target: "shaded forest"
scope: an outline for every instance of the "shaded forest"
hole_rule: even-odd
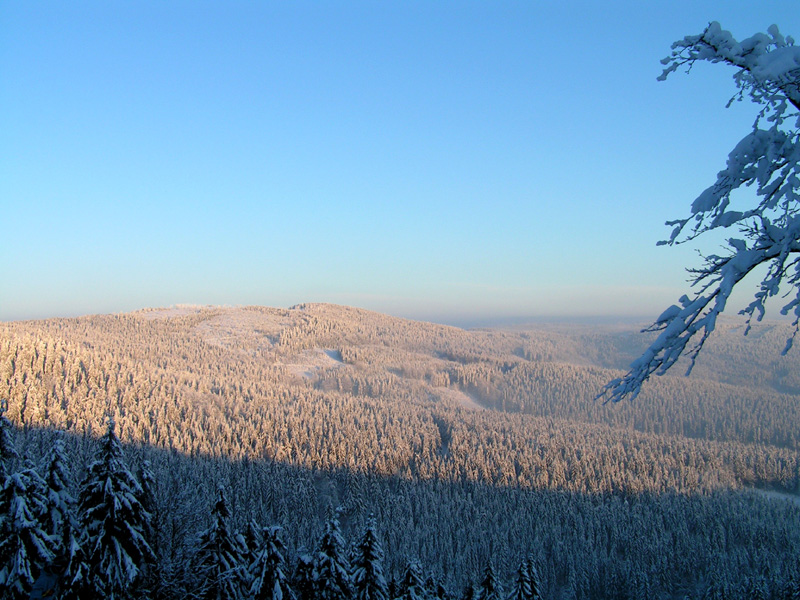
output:
[[[227,496],[231,526],[244,534],[252,523],[281,526],[289,574],[319,545],[334,513],[348,543],[357,543],[373,514],[375,533],[384,546],[387,580],[401,581],[411,561],[418,561],[422,574],[457,598],[468,584],[480,584],[490,563],[509,592],[521,562],[528,557],[536,565],[543,598],[680,598],[717,590],[763,589],[765,597],[781,597],[797,578],[800,538],[800,466],[797,357],[778,357],[788,327],[768,324],[743,340],[738,322],[729,321],[689,378],[669,376],[655,380],[635,403],[607,406],[591,399],[648,341],[624,329],[553,326],[473,331],[397,319],[356,309],[327,305],[303,305],[286,310],[254,307],[235,309],[185,307],[120,315],[0,324],[0,398],[6,398],[19,454],[40,463],[62,431],[75,495],[111,415],[131,466],[151,463],[157,557],[162,574],[156,597],[182,597],[198,587],[190,566],[202,533],[210,527],[220,485]],[[9,470],[21,469],[21,458],[12,460]]]

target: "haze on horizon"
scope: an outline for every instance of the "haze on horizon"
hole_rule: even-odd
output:
[[[659,84],[660,62],[674,41],[716,20],[740,38],[777,23],[784,34],[800,36],[800,20],[795,1],[617,3],[346,3],[156,3],[116,4],[4,3],[0,8],[0,182],[4,221],[0,321],[114,312],[181,303],[286,306],[306,301],[346,304],[406,317],[453,323],[521,317],[626,317],[649,320],[687,291],[684,267],[698,262],[694,247],[655,247],[668,233],[663,221],[685,215],[692,200],[712,182],[730,150],[751,125],[756,113],[747,102],[724,108],[734,91],[730,70],[714,64]]]

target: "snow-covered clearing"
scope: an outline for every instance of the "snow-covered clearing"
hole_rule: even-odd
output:
[[[435,387],[435,392],[440,395],[443,399],[447,399],[455,402],[466,408],[474,410],[486,410],[484,407],[471,397],[463,392],[445,387]]]
[[[297,375],[306,378],[310,378],[317,374],[319,371],[339,368],[345,365],[341,359],[341,354],[338,350],[329,349],[315,348],[310,350],[305,350],[283,363],[286,368]]]
[[[800,495],[767,490],[754,489],[754,491],[768,498],[774,499],[785,500],[793,502],[800,505]]]

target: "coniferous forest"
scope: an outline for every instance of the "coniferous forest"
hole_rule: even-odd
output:
[[[114,598],[479,598],[483,599],[800,598],[800,359],[797,354],[777,355],[790,327],[781,323],[764,324],[745,338],[739,321],[727,321],[688,379],[677,374],[654,379],[635,402],[607,406],[592,399],[649,341],[632,326],[535,325],[469,330],[399,319],[352,308],[328,305],[300,305],[290,309],[187,307],[115,315],[0,324],[0,478],[0,587],[3,597]]]

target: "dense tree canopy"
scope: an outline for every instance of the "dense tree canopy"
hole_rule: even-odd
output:
[[[800,458],[800,353],[784,357],[797,366],[778,373],[761,355],[789,334],[789,325],[776,325],[743,350],[738,325],[721,324],[710,353],[691,379],[660,377],[646,392],[648,401],[613,407],[587,401],[612,373],[643,347],[637,335],[568,329],[464,330],[402,320],[345,307],[308,305],[288,310],[261,308],[201,308],[189,314],[149,311],[134,314],[0,324],[0,398],[10,399],[0,429],[4,433],[4,469],[8,476],[26,470],[26,455],[47,475],[55,442],[63,438],[68,495],[79,499],[87,465],[104,456],[103,415],[113,411],[130,474],[136,473],[133,496],[153,518],[140,531],[156,555],[134,558],[141,575],[126,587],[127,596],[153,599],[252,594],[261,575],[259,591],[274,597],[278,552],[259,555],[265,523],[281,527],[288,588],[300,600],[317,599],[325,508],[337,507],[343,552],[326,552],[350,560],[353,589],[383,571],[389,598],[398,598],[409,558],[417,559],[423,586],[413,588],[425,598],[441,597],[439,582],[452,594],[470,581],[480,587],[488,558],[503,589],[514,591],[522,556],[538,567],[541,598],[697,597],[716,580],[739,592],[760,576],[770,597],[793,578],[800,544],[800,505],[771,498],[798,490]],[[77,597],[89,583],[94,546],[79,510],[65,499],[60,527],[65,547],[45,571],[59,576],[63,598]],[[362,538],[371,513],[384,555],[383,565],[372,550],[367,561],[352,544]],[[227,496],[228,518],[217,508],[220,485]],[[204,532],[228,542],[215,551]],[[49,534],[54,511],[48,511],[41,527]]]
[[[687,37],[673,44],[672,53],[662,61],[665,67],[660,80],[685,66],[688,71],[698,60],[725,64],[736,68],[734,79],[738,90],[730,102],[747,98],[759,108],[752,129],[729,154],[725,168],[718,173],[716,181],[693,201],[690,216],[667,222],[673,229],[669,239],[660,243],[669,245],[687,242],[714,230],[735,230],[739,233],[729,239],[727,252],[706,254],[703,267],[689,269],[695,292],[692,297],[685,295],[665,311],[647,331],[661,332],[649,348],[634,362],[625,376],[610,382],[601,395],[612,401],[636,397],[643,383],[653,374],[662,375],[684,355],[689,356],[689,372],[708,336],[713,332],[734,288],[759,267],[766,269],[753,300],[742,312],[749,319],[763,319],[767,299],[783,293],[789,299],[780,312],[794,315],[795,334],[800,322],[800,148],[800,49],[791,37],[784,37],[774,24],[767,31],[739,41],[713,21],[701,34]],[[755,189],[755,199],[747,195],[746,188]],[[793,334],[785,346],[784,353],[791,347]]]

